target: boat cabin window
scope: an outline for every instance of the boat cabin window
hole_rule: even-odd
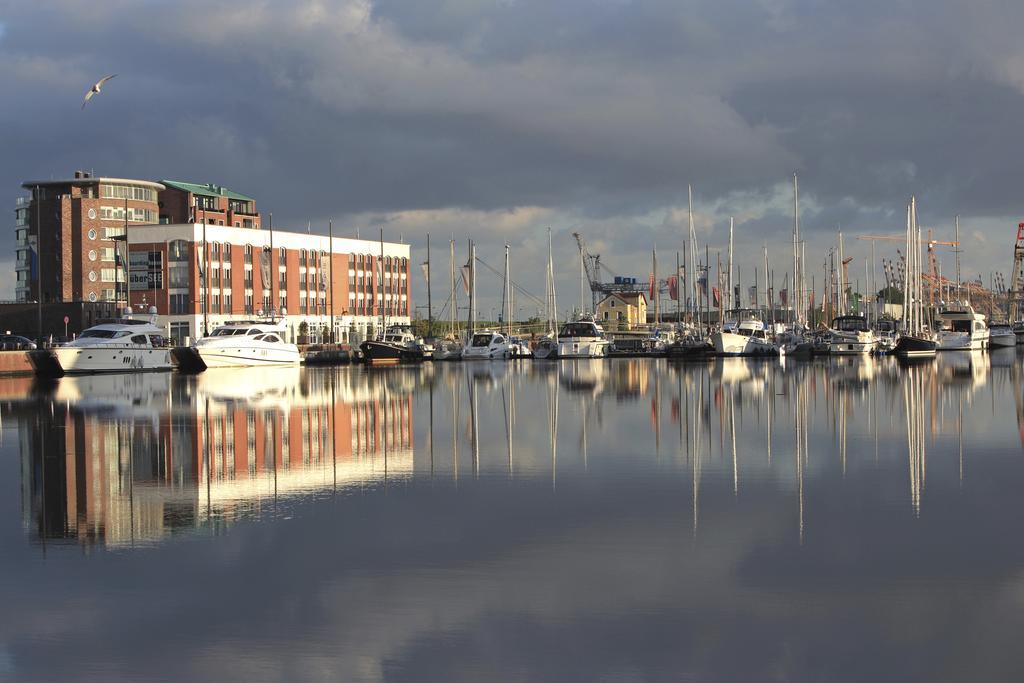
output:
[[[265,342],[272,343],[280,343],[281,341],[277,335],[273,334],[266,334],[263,339]]]
[[[471,344],[474,347],[485,347],[489,346],[491,339],[491,335],[488,333],[474,335]]]
[[[559,335],[561,337],[599,337],[600,334],[594,325],[589,323],[569,323],[564,325]]]
[[[501,344],[505,342],[504,338],[500,335],[497,335],[494,340],[494,343],[499,344]]]
[[[135,344],[142,345],[146,345],[149,341],[145,335],[135,335],[131,337],[131,342]]]
[[[859,317],[853,317],[851,318],[837,318],[835,321],[835,329],[847,332],[865,332],[869,330],[864,319]]]
[[[968,320],[951,320],[951,327],[952,331],[956,332],[969,333],[972,331],[972,321]]]
[[[257,328],[253,328],[248,330],[245,334],[250,335],[259,335],[261,331]]]
[[[115,331],[107,330],[98,330],[94,329],[92,330],[86,330],[81,333],[80,338],[114,338],[117,333]]]
[[[161,347],[168,346],[167,339],[160,335],[149,335],[151,345],[155,347]]]

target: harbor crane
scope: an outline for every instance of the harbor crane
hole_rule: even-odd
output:
[[[601,282],[601,275],[602,264],[600,255],[591,254],[587,248],[582,236],[579,232],[573,232],[572,234],[576,241],[585,272],[592,294],[592,304],[594,312],[600,299],[609,294],[619,292],[629,292],[640,291],[635,278],[622,278],[605,265],[605,269],[615,278],[612,282]]]
[[[932,230],[928,229],[927,247],[929,270],[922,278],[926,283],[929,307],[935,304],[935,295],[936,289],[941,289],[941,282],[938,274],[937,261],[934,250],[934,246],[951,246],[958,249],[960,241],[947,241],[937,240],[932,237]],[[906,242],[906,236],[865,235],[856,237],[860,240],[881,241],[890,241],[902,243]]]

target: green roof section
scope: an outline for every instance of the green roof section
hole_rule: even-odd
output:
[[[198,184],[179,181],[167,180],[161,180],[160,183],[168,187],[177,189],[197,195],[204,196],[220,196],[243,201],[255,201],[255,198],[212,184]]]

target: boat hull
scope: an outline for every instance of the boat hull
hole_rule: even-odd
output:
[[[778,347],[770,341],[749,336],[728,332],[720,331],[711,335],[711,343],[716,354],[722,356],[751,356],[778,355]]]
[[[1001,335],[990,335],[989,340],[989,346],[993,348],[1002,348],[1015,346],[1018,342],[1015,334],[1003,334]]]
[[[247,348],[212,348],[200,347],[196,349],[198,354],[207,368],[276,365],[291,365],[298,364],[301,359],[297,348],[288,348],[284,345],[276,345],[284,348],[261,348],[257,347]]]
[[[913,335],[901,335],[896,343],[895,349],[895,353],[902,358],[918,358],[935,357],[937,349],[937,343],[935,339],[926,338]]]
[[[422,350],[410,348],[402,345],[376,341],[364,341],[360,346],[363,356],[363,360],[368,363],[388,363],[411,362],[422,362],[424,358]]]
[[[592,339],[581,338],[575,339],[559,340],[557,346],[557,357],[562,358],[601,358],[607,356],[609,352],[610,343],[604,339]]]
[[[96,347],[62,347],[50,350],[37,350],[30,353],[29,357],[37,376],[55,377],[74,374],[141,372],[153,372],[168,371],[173,368],[169,349],[144,347],[114,347],[110,348]]]
[[[973,351],[986,349],[988,345],[988,334],[950,333],[940,334],[937,350],[942,351]]]

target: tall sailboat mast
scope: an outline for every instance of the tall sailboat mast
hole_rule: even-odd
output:
[[[453,337],[457,337],[456,333],[457,321],[456,275],[455,258],[455,242],[454,237],[450,240],[450,316],[450,332]]]
[[[511,292],[510,288],[509,253],[509,246],[506,242],[505,247],[504,276],[502,302],[502,316],[507,335],[511,335],[511,324],[509,316],[510,308],[510,298]]]
[[[432,303],[431,292],[432,287],[431,274],[431,265],[430,236],[427,232],[427,249],[426,270],[428,309],[428,338],[434,338],[433,329]]]
[[[552,242],[551,230],[549,227],[548,232],[548,273],[551,286],[551,331],[553,335],[557,335],[557,320],[558,316],[557,309],[557,301],[554,272],[553,267]]]
[[[729,304],[726,310],[737,308],[734,300],[733,279],[734,275],[733,260],[734,218],[730,217],[729,239],[728,252],[728,278],[727,280],[728,294],[727,300]]]

